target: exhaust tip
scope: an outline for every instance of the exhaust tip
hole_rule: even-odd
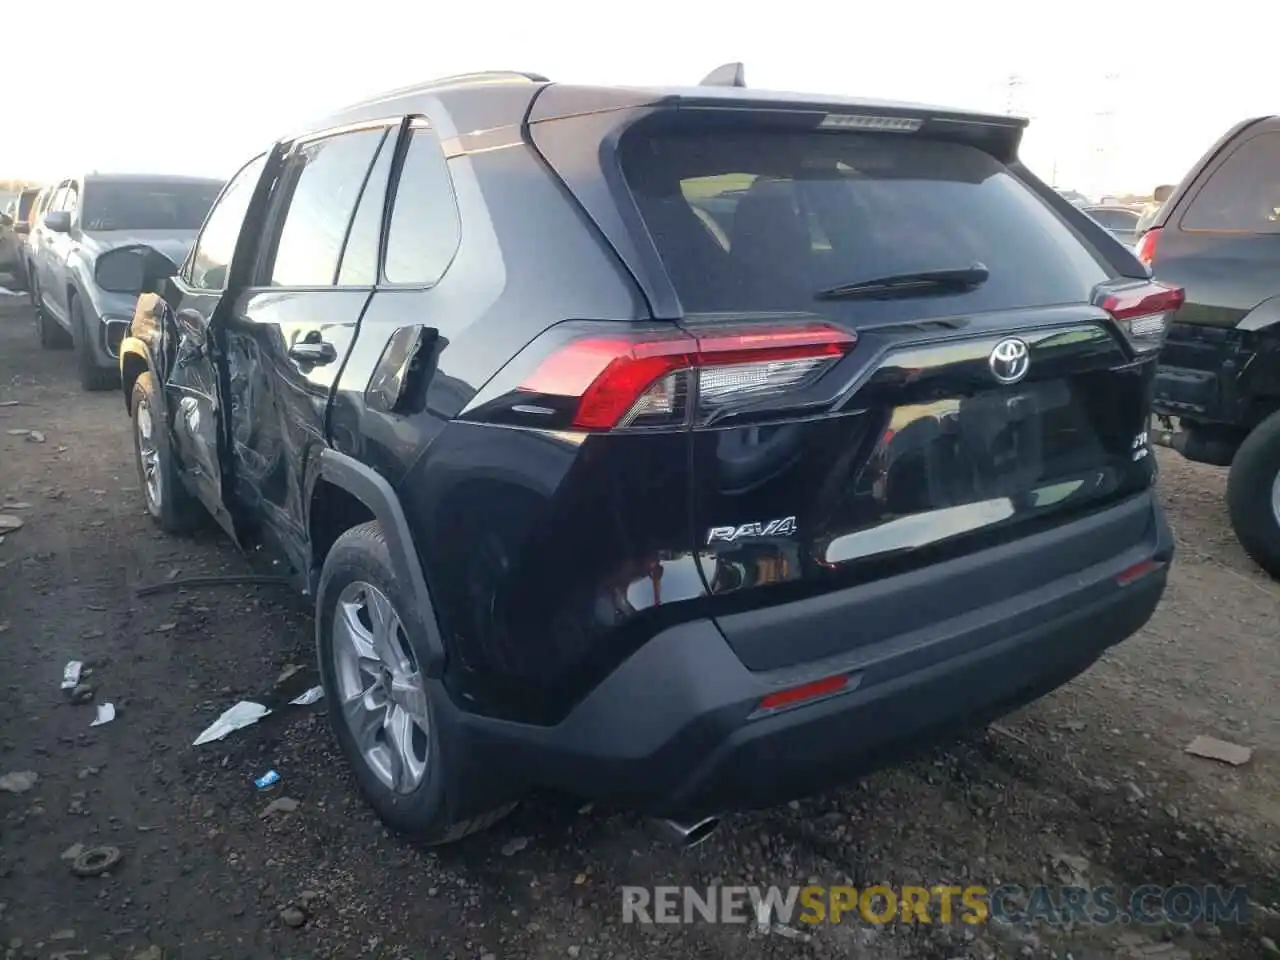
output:
[[[650,822],[662,838],[681,848],[688,849],[700,844],[709,838],[716,830],[720,823],[720,818],[713,816],[690,822],[667,819],[654,819]]]

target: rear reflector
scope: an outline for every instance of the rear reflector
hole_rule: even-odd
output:
[[[1185,303],[1184,289],[1150,281],[1117,290],[1104,292],[1099,304],[1112,315],[1135,351],[1141,354],[1148,354],[1159,350],[1163,343],[1174,314]]]
[[[837,675],[783,690],[770,694],[762,699],[757,707],[758,711],[771,711],[834,694],[844,689],[849,683],[847,675]]]
[[[764,400],[777,399],[811,384],[851,348],[857,339],[852,333],[819,322],[799,325],[723,327],[705,335],[688,333],[674,326],[668,331],[573,339],[543,359],[516,389],[526,394],[577,400],[568,427],[580,430],[608,430],[617,428],[678,426],[690,422],[704,422],[730,408]]]
[[[1149,559],[1136,564],[1120,573],[1115,579],[1116,585],[1125,586],[1159,569],[1163,564],[1157,561]]]

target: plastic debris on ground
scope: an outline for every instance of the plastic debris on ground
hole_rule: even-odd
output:
[[[293,705],[310,705],[320,700],[324,694],[323,686],[314,686],[288,702]]]
[[[278,783],[281,779],[280,773],[273,769],[254,780],[255,787],[259,790],[266,790]]]
[[[192,744],[196,746],[222,739],[232,732],[251,725],[272,712],[261,704],[248,701],[240,701],[223,713],[217,720],[201,733]]]
[[[25,295],[23,293],[0,286],[0,297],[21,297]]]
[[[116,713],[113,703],[108,702],[96,705],[96,717],[90,724],[91,727],[101,726],[111,722],[115,719]]]
[[[72,690],[79,684],[83,665],[81,661],[72,660],[65,665],[61,685],[61,689],[66,690]]]
[[[1248,762],[1252,755],[1252,748],[1243,746],[1209,736],[1197,735],[1184,749],[1186,753],[1207,759],[1211,759],[1234,766],[1239,766]]]

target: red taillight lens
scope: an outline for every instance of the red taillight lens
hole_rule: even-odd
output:
[[[812,323],[779,327],[721,327],[706,333],[689,333],[674,327],[667,331],[597,337],[588,335],[571,340],[545,358],[516,388],[527,395],[576,399],[569,426],[583,430],[606,430],[621,427],[669,426],[686,423],[691,415],[700,423],[733,406],[779,398],[814,382],[855,344],[855,334],[824,324]]]
[[[1143,264],[1149,267],[1153,266],[1155,259],[1159,240],[1162,228],[1157,227],[1149,230],[1142,235],[1136,246],[1136,256]]]
[[[1099,303],[1114,318],[1135,351],[1142,354],[1158,351],[1163,343],[1173,316],[1185,301],[1184,289],[1151,281],[1104,291]]]
[[[665,375],[688,368],[696,354],[696,340],[677,331],[667,338],[585,338],[574,341],[545,359],[519,388],[523,392],[553,396],[579,398],[571,426],[581,429],[608,429],[618,425],[648,389],[656,394]],[[654,413],[674,412],[675,398],[673,394],[666,396],[666,410],[657,396]]]

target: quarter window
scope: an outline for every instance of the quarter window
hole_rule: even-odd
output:
[[[439,143],[426,124],[412,128],[403,166],[399,176],[389,229],[384,274],[386,281],[395,284],[434,284],[441,278],[454,257],[460,241],[460,223],[447,163]]]
[[[1181,221],[1181,228],[1189,230],[1259,233],[1280,233],[1280,133],[1264,133],[1255,136],[1241,144],[1216,170],[1194,198]]]

